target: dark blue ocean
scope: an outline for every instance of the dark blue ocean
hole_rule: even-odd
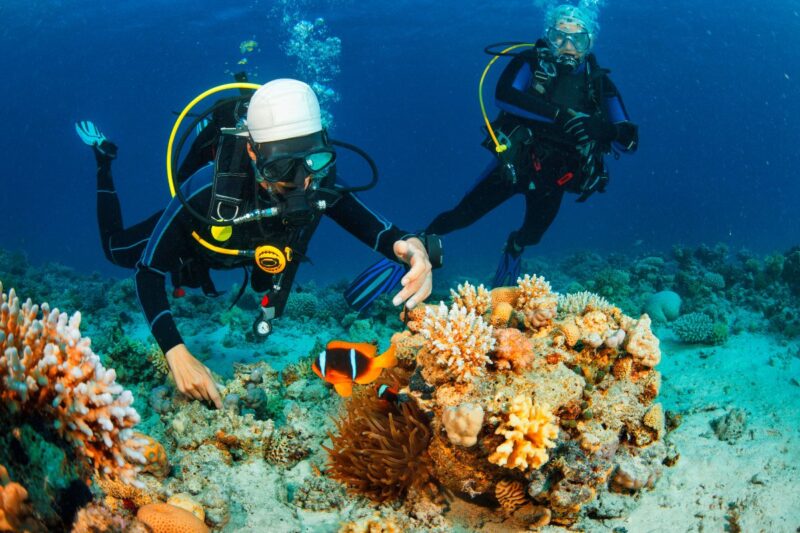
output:
[[[0,97],[3,103],[0,248],[25,252],[35,265],[50,259],[81,270],[127,275],[104,260],[96,229],[94,159],[74,133],[74,121],[92,119],[121,149],[113,169],[127,225],[163,207],[169,199],[164,160],[168,136],[176,115],[197,93],[231,80],[231,72],[246,70],[255,82],[301,75],[297,58],[285,54],[293,23],[321,18],[327,35],[340,38],[339,72],[328,83],[340,99],[325,105],[334,118],[333,136],[361,146],[373,156],[382,171],[379,187],[362,195],[367,204],[404,228],[419,229],[463,196],[492,156],[479,144],[483,137],[476,87],[488,58],[482,47],[497,41],[529,41],[541,35],[544,11],[535,2],[319,1],[244,2],[123,0],[115,2],[6,0],[0,4]],[[600,64],[611,69],[633,121],[640,125],[641,143],[638,153],[610,162],[612,176],[608,192],[579,205],[568,195],[557,219],[539,247],[527,249],[527,258],[585,249],[636,253],[669,249],[676,244],[721,243],[762,253],[782,251],[798,243],[800,108],[800,2],[728,0],[650,2],[610,0],[599,5],[600,34],[595,48]],[[474,225],[446,238],[448,272],[489,276],[507,234],[521,222],[523,202],[518,196]],[[321,226],[309,253],[315,265],[304,268],[302,279],[350,278],[376,256],[329,221]],[[369,177],[357,161],[343,159],[338,172],[354,183]],[[493,117],[492,92],[504,59],[488,74],[486,94]],[[252,52],[241,52],[241,42],[257,41]]]

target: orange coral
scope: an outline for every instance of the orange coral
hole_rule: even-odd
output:
[[[19,531],[23,517],[27,512],[25,505],[25,501],[28,497],[27,491],[22,485],[10,481],[7,471],[4,466],[0,465],[0,531]]]
[[[170,467],[166,452],[162,444],[155,439],[149,436],[139,432],[134,432],[135,437],[139,439],[142,444],[141,452],[147,463],[142,467],[142,471],[154,474],[159,478],[163,478],[169,473]]]
[[[496,307],[502,303],[507,303],[516,308],[517,301],[520,291],[519,287],[498,287],[490,290],[490,296],[492,304],[492,307]]]
[[[328,471],[333,478],[347,485],[350,490],[376,501],[398,500],[404,497],[411,486],[423,486],[429,479],[429,459],[426,451],[431,435],[424,413],[413,403],[405,402],[396,406],[383,401],[366,391],[359,391],[347,402],[344,413],[335,422],[338,434],[330,436],[332,443],[331,448],[324,447],[329,454]]]
[[[549,406],[543,403],[534,405],[531,398],[525,395],[519,395],[513,399],[508,411],[506,421],[498,427],[495,433],[505,436],[505,440],[488,459],[492,463],[512,469],[516,468],[524,471],[530,469],[538,469],[548,461],[547,449],[555,446],[554,440],[558,435],[558,426]]]
[[[512,368],[518,372],[529,367],[533,361],[534,357],[533,346],[530,340],[523,333],[516,329],[510,328],[503,328],[494,330],[494,337],[496,341],[495,353],[497,369],[505,369]]]
[[[137,519],[144,523],[152,529],[153,533],[210,533],[210,529],[203,522],[190,512],[184,509],[165,503],[155,503],[142,506],[137,513]]]
[[[518,508],[528,502],[523,483],[517,480],[500,480],[495,488],[495,496],[502,508],[507,514],[511,514]]]
[[[513,315],[514,309],[512,305],[508,302],[499,302],[493,309],[489,320],[491,325],[495,327],[506,327],[509,323]]]
[[[76,312],[71,318],[46,304],[40,307],[29,300],[22,304],[12,288],[6,296],[0,283],[2,306],[0,310],[0,398],[11,412],[50,419],[58,433],[70,443],[84,462],[105,475],[116,476],[133,483],[139,468],[135,463],[144,463],[139,440],[135,438],[132,428],[139,422],[139,415],[132,406],[133,395],[117,384],[115,370],[103,368],[99,357],[90,349],[90,339],[80,336],[81,314]]]

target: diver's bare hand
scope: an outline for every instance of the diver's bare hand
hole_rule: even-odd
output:
[[[426,299],[432,291],[432,266],[423,243],[417,237],[396,241],[393,246],[393,251],[399,259],[411,267],[401,280],[402,289],[394,298],[392,303],[396,306],[404,302],[406,307],[410,309]]]
[[[209,369],[199,361],[193,357],[184,344],[179,344],[166,352],[165,356],[179,391],[193,399],[211,402],[218,408],[222,408],[222,401]]]

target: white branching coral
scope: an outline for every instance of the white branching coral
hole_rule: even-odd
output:
[[[520,395],[513,399],[508,411],[506,421],[499,426],[495,433],[505,436],[505,440],[488,459],[494,464],[511,469],[519,469],[523,471],[539,468],[549,460],[547,450],[556,446],[554,441],[558,436],[558,425],[549,405],[544,403],[534,405],[530,396]]]
[[[0,283],[2,302],[0,309],[0,399],[11,414],[36,415],[51,420],[56,431],[75,448],[76,453],[97,471],[105,475],[134,483],[140,465],[146,462],[141,450],[144,443],[137,438],[133,430],[140,417],[133,407],[133,395],[117,383],[115,371],[103,367],[98,356],[90,349],[90,339],[80,336],[81,315],[77,312],[71,317],[57,309],[50,310],[48,304],[34,305],[29,298],[22,306],[12,288],[6,296]]]
[[[482,283],[477,288],[468,282],[457,285],[457,291],[452,289],[450,291],[453,302],[464,307],[469,311],[474,311],[476,315],[481,316],[485,314],[490,308],[492,303],[489,291],[488,292]]]
[[[487,354],[494,348],[495,341],[492,335],[493,329],[479,316],[454,302],[449,309],[443,302],[437,307],[427,307],[421,331],[426,340],[426,348],[435,355],[437,364],[443,367],[450,377],[459,382],[469,381],[475,376],[483,374],[486,364],[491,362]]]
[[[605,313],[611,312],[614,307],[610,302],[601,296],[587,291],[563,295],[558,295],[558,315],[560,320],[569,315],[582,315],[589,310],[601,311]]]
[[[549,325],[556,314],[558,299],[558,295],[552,292],[551,286],[543,277],[539,276],[526,274],[523,278],[518,278],[519,293],[516,306],[523,314],[526,327],[536,329]]]

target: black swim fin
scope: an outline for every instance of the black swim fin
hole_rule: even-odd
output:
[[[360,312],[369,307],[380,295],[390,292],[400,281],[406,270],[404,265],[385,258],[372,265],[363,272],[349,285],[344,294],[345,299],[352,308]]]

